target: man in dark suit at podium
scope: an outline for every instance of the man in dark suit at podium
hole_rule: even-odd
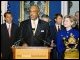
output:
[[[12,59],[12,55],[11,46],[12,46],[14,42],[13,42],[15,39],[16,32],[18,27],[15,23],[12,22],[13,18],[12,17],[12,13],[8,11],[8,13],[7,11],[4,15],[5,21],[6,22],[2,24],[1,27],[1,51],[2,59]]]
[[[22,22],[21,21],[20,27],[20,31],[19,32],[21,36],[22,40],[23,38],[24,43],[25,43],[29,46],[43,46],[46,44],[44,44],[45,42],[48,46],[50,41],[50,36],[49,38],[50,34],[49,24],[47,22],[43,21],[40,19],[39,18],[39,7],[36,5],[34,5],[30,7],[30,19],[26,20]]]

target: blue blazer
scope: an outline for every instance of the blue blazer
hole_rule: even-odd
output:
[[[64,30],[59,31],[57,35],[57,44],[56,42],[58,54],[58,58],[62,58],[59,56],[62,55],[65,49],[64,42],[63,43],[63,38],[64,36],[67,40],[72,32],[72,34],[73,34],[75,39],[78,40],[79,36],[79,31],[74,29],[72,29],[68,31],[67,32],[65,28]]]

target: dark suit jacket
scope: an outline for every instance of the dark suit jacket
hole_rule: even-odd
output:
[[[38,26],[37,26],[36,32],[35,32],[35,36],[33,35],[33,32],[32,32],[31,19],[29,19],[22,22],[21,22],[21,24],[20,24],[20,29],[19,30],[20,30],[20,35],[22,35],[23,41],[28,44],[29,46],[44,46],[44,41],[47,41],[48,42],[50,41],[50,29],[49,29],[49,24],[47,22],[45,22],[39,19],[39,21],[38,21]],[[43,40],[45,40],[43,41]]]
[[[58,31],[57,30],[55,25],[50,27],[51,35],[51,39],[55,40],[54,42],[56,42],[56,37]],[[63,25],[61,25],[61,30],[64,29],[65,29]]]
[[[13,42],[15,39],[16,31],[18,27],[16,24],[12,23],[11,32],[11,37],[9,39],[9,36],[7,28],[6,23],[5,23],[1,25],[1,53],[2,51],[3,58],[8,59],[10,57],[11,59],[10,55],[11,51],[11,46],[12,46],[14,42]]]

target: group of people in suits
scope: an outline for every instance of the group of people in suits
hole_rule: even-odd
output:
[[[51,59],[58,59],[58,58],[62,59],[63,57],[64,48],[65,48],[63,43],[62,41],[62,37],[60,36],[65,36],[65,37],[70,35],[70,33],[73,33],[75,36],[75,38],[79,38],[79,31],[75,30],[75,28],[72,28],[73,22],[74,22],[73,19],[74,21],[73,17],[69,16],[67,16],[64,18],[64,22],[62,26],[62,24],[63,16],[60,14],[55,14],[55,19],[54,17],[55,22],[54,26],[50,26],[49,22],[51,21],[44,21],[44,19],[40,19],[39,16],[39,7],[36,5],[32,5],[30,8],[30,19],[26,20],[22,22],[21,22],[19,27],[14,23],[12,22],[13,18],[12,19],[12,14],[11,12],[7,12],[4,14],[5,22],[5,23],[1,25],[1,51],[2,59],[12,59],[13,57],[12,51],[11,47],[13,46],[15,42],[21,39],[20,44],[18,45],[22,46],[26,45],[27,46],[46,46],[54,48],[51,50]]]

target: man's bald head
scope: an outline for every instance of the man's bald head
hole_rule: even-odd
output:
[[[36,5],[32,5],[30,8],[30,17],[33,21],[34,20],[37,18],[38,18],[39,14],[39,7]]]
[[[30,7],[30,11],[32,9],[36,9],[39,13],[39,7],[37,5],[33,5]]]

